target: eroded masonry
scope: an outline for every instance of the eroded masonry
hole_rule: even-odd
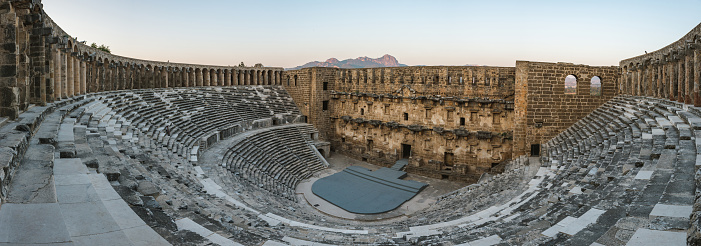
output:
[[[696,140],[701,133],[701,57],[701,25],[663,49],[620,61],[619,66],[592,66],[560,62],[515,61],[513,67],[460,66],[432,66],[347,69],[318,67],[294,70],[258,65],[251,67],[214,66],[141,60],[110,54],[88,46],[63,31],[44,11],[40,0],[0,0],[0,166],[0,244],[153,245],[183,244],[196,245],[343,245],[366,244],[399,245],[562,245],[701,245],[701,202],[697,185],[701,180],[701,146]],[[351,180],[357,184],[341,194],[332,189]],[[386,189],[405,201],[382,196]],[[362,206],[379,200],[375,210]],[[459,187],[448,191],[437,189],[441,186]],[[348,197],[370,195],[361,200]]]

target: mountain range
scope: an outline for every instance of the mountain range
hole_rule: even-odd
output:
[[[303,65],[287,69],[289,70],[293,70],[305,68],[310,67],[326,67],[349,68],[363,68],[386,67],[398,67],[407,66],[407,65],[399,63],[396,58],[388,54],[386,54],[379,58],[359,57],[355,59],[348,59],[340,61],[335,58],[330,58],[323,62],[317,61],[309,62]]]

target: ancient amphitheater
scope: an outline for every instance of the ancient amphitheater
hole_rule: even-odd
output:
[[[564,63],[516,61],[514,67],[437,66],[359,69],[311,68],[290,71],[268,67],[224,67],[139,60],[105,53],[73,39],[48,17],[38,0],[1,0],[0,9],[1,41],[0,92],[0,245],[358,245],[701,245],[701,201],[697,201],[697,182],[701,181],[695,136],[701,133],[701,24],[679,40],[656,51],[620,61],[620,66],[601,67]],[[334,206],[309,191],[313,183],[345,168],[341,163],[353,163],[374,170],[388,166],[387,173],[429,185],[403,205],[387,213],[354,214]],[[400,183],[376,176],[364,168],[348,173],[392,190]]]

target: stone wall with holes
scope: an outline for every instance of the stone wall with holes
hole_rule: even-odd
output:
[[[615,96],[618,89],[619,79],[618,66],[599,67],[567,63],[556,63],[521,61],[516,61],[515,115],[514,144],[514,155],[530,154],[532,144],[543,144]],[[569,74],[577,77],[576,90],[575,94],[565,94],[565,79]],[[601,83],[601,95],[591,95],[591,81],[594,76],[599,76]]]
[[[411,67],[356,69],[322,68],[309,68],[283,72],[282,82],[310,123],[314,124],[320,132],[320,137],[331,142],[333,150],[361,160],[382,166],[391,166],[402,157],[402,144],[412,146],[410,162],[407,171],[427,176],[474,183],[484,172],[498,172],[503,169],[498,165],[511,159],[513,123],[514,68],[496,67],[466,67]]]

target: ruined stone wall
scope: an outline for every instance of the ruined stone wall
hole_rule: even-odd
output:
[[[402,157],[402,144],[411,145],[411,158],[407,171],[432,177],[471,182],[475,182],[483,172],[499,172],[499,164],[511,158],[513,123],[513,102],[507,99],[513,98],[515,70],[511,68],[493,67],[400,67],[394,68],[349,69],[329,68],[309,68],[284,72],[282,82],[310,123],[314,124],[320,132],[320,137],[331,142],[333,150],[361,160],[383,166],[390,166]]]
[[[407,88],[412,91],[418,96],[429,96],[440,95],[444,97],[483,97],[495,99],[510,99],[513,95],[513,90],[515,71],[513,67],[456,66],[423,66],[419,67],[364,68],[358,69],[341,69],[336,91],[378,94],[396,93],[401,88]]]
[[[619,77],[618,66],[599,67],[566,63],[557,63],[516,61],[516,74],[515,125],[514,140],[515,144],[514,151],[515,156],[529,153],[533,144],[543,144],[615,96],[618,89]],[[577,79],[576,94],[565,94],[565,78],[569,75],[574,75]],[[594,76],[598,76],[601,81],[601,95],[590,95],[591,81]]]
[[[88,93],[116,90],[175,87],[247,85],[269,85],[281,83],[282,68],[263,67],[259,65],[247,67],[213,66],[152,61],[129,58],[110,54],[89,46],[67,34],[46,15],[39,0],[0,1],[0,24],[3,28],[0,66],[0,116],[15,118],[31,104],[41,105],[58,100]]]
[[[307,121],[315,126],[319,131],[321,140],[328,140],[332,132],[330,105],[327,104],[327,109],[324,109],[324,102],[329,103],[330,93],[335,83],[339,69],[335,68],[309,68],[307,69],[285,71],[282,76],[282,84],[294,100],[303,115],[307,116]]]

